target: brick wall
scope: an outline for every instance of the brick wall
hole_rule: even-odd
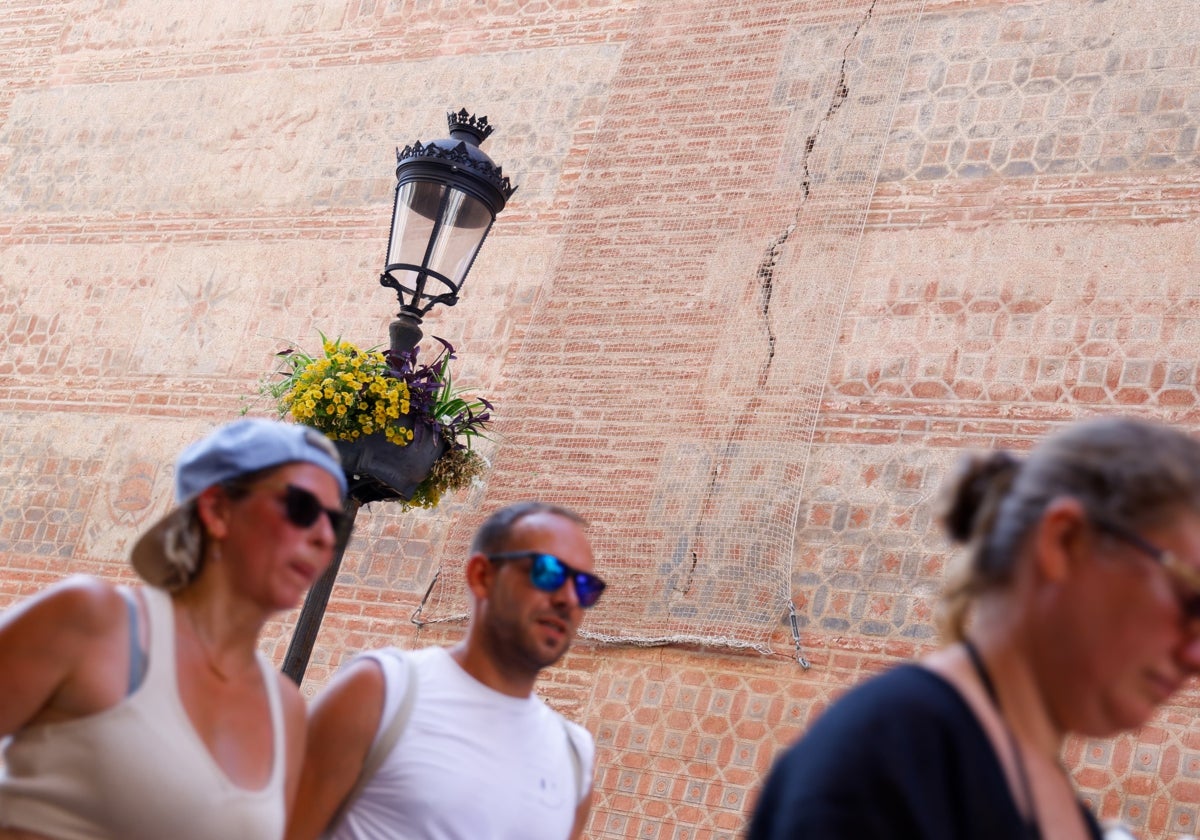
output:
[[[738,602],[744,647],[684,643],[638,648],[585,637],[542,685],[548,701],[590,727],[600,748],[591,838],[735,838],[773,756],[849,684],[936,643],[931,618],[947,550],[931,525],[930,503],[947,469],[966,447],[1024,447],[1066,420],[1118,409],[1196,427],[1196,344],[1200,334],[1198,143],[1200,28],[1191,0],[742,2],[630,0],[393,0],[182,3],[178,0],[10,0],[0,18],[0,365],[0,606],[73,572],[131,580],[123,559],[133,537],[169,505],[172,458],[182,445],[246,406],[277,348],[327,331],[368,344],[382,340],[395,303],[376,283],[388,231],[394,146],[444,136],[443,112],[465,106],[498,125],[485,147],[520,186],[474,267],[461,303],[426,322],[461,351],[460,380],[495,398],[500,416],[488,483],[427,513],[364,510],[314,651],[305,690],[313,693],[347,655],[368,645],[444,643],[462,630],[453,620],[416,629],[410,620],[438,569],[448,581],[422,610],[446,619],[462,610],[453,582],[469,526],[498,503],[538,492],[588,514],[614,592],[590,622],[606,634],[716,636],[723,600]],[[1150,839],[1194,831],[1200,814],[1200,738],[1191,732],[1198,696],[1191,689],[1139,731],[1107,742],[1072,741],[1065,758],[1084,797]],[[685,537],[709,549],[700,568],[712,585],[677,598]],[[714,439],[740,453],[715,495],[704,496]],[[264,647],[281,660],[296,613],[271,623]],[[757,410],[730,422],[711,407],[730,393]],[[748,383],[769,333],[775,348],[770,374]],[[745,522],[766,536],[741,553]],[[799,651],[785,616],[795,603]]]

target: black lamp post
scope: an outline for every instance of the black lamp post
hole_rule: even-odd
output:
[[[515,190],[499,166],[477,147],[494,131],[486,116],[476,117],[465,109],[447,114],[450,138],[422,144],[419,140],[397,152],[396,191],[385,265],[379,283],[395,290],[401,307],[389,329],[391,353],[410,351],[422,338],[420,324],[425,314],[437,304],[453,306],[476,256],[495,219]],[[282,671],[300,685],[357,515],[362,504],[379,499],[380,477],[368,475],[348,475],[350,487],[345,506],[347,514],[338,532],[334,560],[309,591],[286,654]]]
[[[478,146],[494,131],[486,116],[477,118],[464,110],[447,115],[450,139],[436,140],[424,145],[419,141],[397,152],[395,199],[386,262],[379,283],[396,290],[401,309],[389,329],[392,352],[413,348],[421,338],[420,321],[437,304],[453,306],[477,254],[494,221],[515,190],[501,170]]]

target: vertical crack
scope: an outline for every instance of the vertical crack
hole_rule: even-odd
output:
[[[847,77],[847,68],[849,51],[868,22],[872,19],[877,0],[873,0],[858,24],[844,48],[837,79],[832,94],[830,105],[812,133],[806,138],[802,166],[803,176],[801,184],[804,202],[809,198],[812,184],[809,160],[819,138],[825,127],[848,99],[850,93]]]
[[[774,288],[774,273],[784,247],[795,229],[798,218],[797,212],[797,218],[780,233],[774,237],[756,271],[759,297],[759,311],[767,336],[767,352],[764,364],[759,372],[758,383],[760,387],[765,385],[775,353],[776,338],[771,315],[771,305]]]
[[[848,99],[850,91],[848,83],[848,70],[849,52],[864,28],[872,18],[877,0],[872,0],[844,47],[837,77],[832,93],[829,106],[813,131],[805,140],[801,166],[803,174],[801,183],[802,201],[795,211],[791,223],[772,239],[756,272],[760,304],[759,310],[767,336],[767,350],[765,362],[759,376],[759,385],[765,385],[775,353],[776,337],[773,326],[770,309],[774,287],[774,273],[785,246],[799,223],[802,210],[811,194],[812,178],[810,167],[811,156],[823,131]]]
[[[878,0],[872,0],[843,49],[842,58],[828,108],[811,134],[805,139],[802,163],[802,198],[789,224],[772,238],[756,271],[759,303],[758,311],[766,334],[766,353],[757,375],[757,392],[761,393],[768,380],[775,354],[776,338],[771,309],[776,269],[786,244],[798,226],[803,209],[811,194],[812,180],[809,162],[822,132],[848,99],[850,92],[847,74],[849,52],[865,26],[871,21]],[[747,424],[756,412],[761,399],[756,393],[736,420],[710,472],[708,483],[701,501],[689,552],[690,566],[681,583],[671,587],[674,591],[686,596],[691,590],[700,558],[698,548],[703,519],[716,495],[718,482],[726,464],[731,462],[736,442],[740,439]]]

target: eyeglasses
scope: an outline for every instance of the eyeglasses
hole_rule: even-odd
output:
[[[1138,549],[1161,564],[1183,592],[1179,599],[1182,610],[1191,619],[1200,619],[1200,568],[1184,562],[1172,551],[1160,548],[1134,532],[1112,522],[1093,520],[1096,527],[1123,542]]]
[[[590,608],[596,604],[606,586],[605,582],[595,575],[575,569],[554,555],[530,551],[521,551],[496,554],[488,557],[489,561],[497,563],[512,560],[531,559],[530,580],[537,589],[548,592],[555,592],[564,585],[569,578],[573,582],[577,598],[581,607]]]
[[[286,485],[282,499],[286,518],[292,524],[300,528],[308,528],[314,525],[322,513],[326,515],[334,532],[337,533],[346,514],[341,510],[325,508],[314,494],[307,490],[293,485]]]

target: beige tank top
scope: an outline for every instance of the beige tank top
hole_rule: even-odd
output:
[[[263,790],[246,790],[235,785],[217,764],[188,717],[178,693],[176,674],[173,605],[167,592],[144,587],[149,621],[149,663],[143,683],[118,705],[93,715],[59,723],[28,727],[14,734],[4,748],[5,769],[0,773],[0,826],[28,830],[64,840],[275,840],[283,836],[286,818],[284,796],[285,736],[277,676],[262,654],[257,655],[269,701],[274,746],[271,776]]]

